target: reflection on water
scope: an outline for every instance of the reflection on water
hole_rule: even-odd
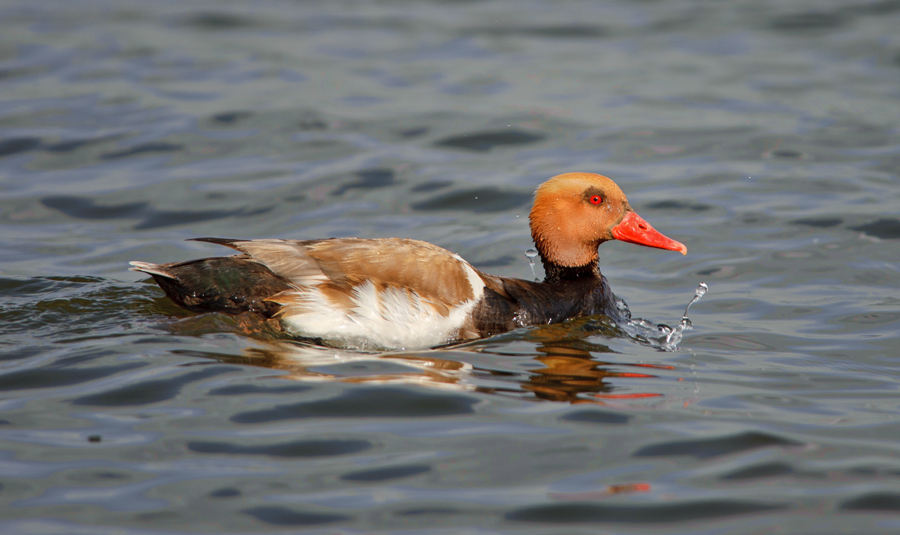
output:
[[[465,380],[472,372],[472,366],[461,362],[433,357],[424,357],[413,354],[372,354],[306,344],[301,342],[270,342],[260,346],[246,349],[241,357],[216,357],[220,360],[287,371],[287,375],[278,375],[278,378],[300,381],[330,381],[352,383],[393,384],[408,384],[439,388],[470,390],[475,386],[467,385]]]
[[[654,378],[646,371],[653,368],[672,370],[671,366],[642,363],[610,363],[596,357],[614,352],[610,347],[590,340],[606,337],[619,338],[625,333],[608,317],[581,318],[560,324],[532,327],[512,333],[531,347],[531,355],[519,357],[531,361],[518,373],[504,372],[470,363],[460,356],[459,351],[503,355],[503,348],[490,338],[441,349],[407,352],[372,353],[329,347],[305,341],[288,340],[277,326],[250,315],[229,316],[206,314],[180,320],[169,327],[179,334],[230,331],[252,336],[258,343],[242,350],[240,355],[191,353],[224,362],[269,368],[285,372],[275,377],[303,382],[325,382],[417,385],[431,388],[513,395],[533,395],[536,399],[577,403],[598,403],[603,399],[654,397],[662,394],[649,392],[614,394],[607,381],[611,378]],[[503,379],[503,386],[489,385],[485,378]],[[623,368],[636,368],[641,371],[617,371]],[[660,349],[659,344],[647,344]]]

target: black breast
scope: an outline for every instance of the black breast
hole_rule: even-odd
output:
[[[485,288],[484,298],[473,312],[474,326],[481,336],[489,336],[524,326],[557,323],[573,318],[601,314],[616,317],[618,313],[615,304],[615,298],[604,276],[587,277],[555,283],[532,282],[518,279],[498,279],[502,286],[496,289]]]

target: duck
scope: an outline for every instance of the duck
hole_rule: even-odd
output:
[[[339,238],[306,240],[266,239],[192,238],[196,241],[221,245],[239,251],[236,255],[160,264],[132,261],[130,270],[150,275],[172,301],[184,309],[200,313],[249,314],[278,324],[290,337],[335,347],[366,350],[409,350],[444,346],[481,339],[526,326],[558,323],[578,317],[601,315],[620,317],[615,297],[599,267],[598,247],[605,242],[615,240],[687,254],[686,245],[662,235],[633,210],[619,185],[604,175],[574,171],[552,177],[536,188],[529,220],[531,234],[546,275],[542,282],[491,275],[477,269],[454,252],[424,241],[396,237],[371,239]]]

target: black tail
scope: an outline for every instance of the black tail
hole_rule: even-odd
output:
[[[197,312],[221,312],[231,314],[251,312],[272,318],[281,308],[279,304],[264,300],[275,294],[290,288],[289,284],[263,265],[240,256],[208,258],[168,264],[155,264],[133,261],[131,270],[149,274],[173,302],[186,309]]]

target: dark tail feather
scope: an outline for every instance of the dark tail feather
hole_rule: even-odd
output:
[[[264,300],[275,294],[290,288],[287,282],[277,276],[265,266],[239,256],[208,258],[168,264],[155,264],[143,262],[131,262],[131,270],[149,274],[173,302],[186,309],[196,312],[219,312],[233,314],[248,312],[258,313],[266,317],[272,317],[281,309],[281,305]]]

